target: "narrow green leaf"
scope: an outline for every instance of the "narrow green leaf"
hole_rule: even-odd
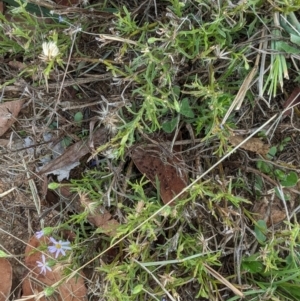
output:
[[[0,258],[6,257],[10,256],[4,252],[5,251],[0,250]]]
[[[283,51],[289,54],[299,54],[299,49],[296,48],[284,42],[280,41],[279,43],[278,41],[277,48],[279,51]]]
[[[52,287],[46,287],[44,290],[45,295],[46,297],[50,297],[55,291],[56,290]]]
[[[143,284],[138,284],[140,285],[135,286],[132,291],[132,294],[137,294],[142,291],[143,287]]]
[[[54,190],[60,187],[60,184],[58,183],[53,182],[49,184],[48,185],[48,189]]]
[[[274,147],[271,147],[267,155],[269,159],[271,159],[276,155],[277,151],[277,147],[276,146],[272,146]]]
[[[292,198],[291,197],[288,193],[284,193],[281,188],[280,190],[278,187],[275,187],[275,194],[280,200],[284,201],[288,201]]]
[[[148,39],[148,43],[151,44],[155,43],[156,41],[160,41],[163,39],[152,37]]]
[[[294,34],[290,34],[290,41],[293,43],[298,45],[299,47],[300,45],[300,36]]]

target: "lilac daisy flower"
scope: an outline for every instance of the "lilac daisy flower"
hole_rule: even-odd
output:
[[[48,269],[48,271],[52,271],[52,270],[48,265],[48,264],[45,259],[45,255],[43,253],[42,256],[42,262],[38,261],[36,261],[38,267],[41,269],[40,274],[44,274],[45,275],[47,271]]]
[[[50,235],[53,231],[53,228],[51,227],[45,227],[40,231],[36,232],[35,234],[38,240],[39,239],[41,238],[41,237]]]
[[[43,230],[36,232],[35,234],[37,238],[38,239],[39,239],[45,235],[45,234]]]
[[[48,247],[48,251],[51,253],[56,253],[55,256],[56,259],[60,253],[64,256],[66,254],[65,251],[66,250],[71,250],[70,243],[69,241],[64,241],[66,242],[60,241],[62,240],[57,241],[52,237],[50,237],[50,241],[55,245]]]

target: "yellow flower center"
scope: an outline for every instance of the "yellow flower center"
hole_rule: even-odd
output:
[[[55,245],[56,249],[61,249],[62,248],[61,244],[58,243]]]

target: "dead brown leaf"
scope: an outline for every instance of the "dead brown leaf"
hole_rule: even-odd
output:
[[[77,142],[66,149],[66,151],[61,155],[47,164],[39,171],[39,175],[52,173],[54,171],[63,169],[63,168],[79,161],[82,157],[91,152],[91,148],[89,146],[89,140],[85,139],[87,140]],[[103,144],[107,141],[107,129],[101,128],[96,130],[92,137],[93,143],[96,147]]]
[[[261,139],[257,138],[251,138],[241,146],[242,149],[256,153],[256,154],[265,155],[269,152],[269,146],[262,142]],[[234,146],[236,146],[246,139],[242,137],[244,136],[238,135],[235,136],[231,136],[228,138],[230,143]]]
[[[286,216],[285,210],[282,203],[279,198],[275,197],[275,199],[271,202],[266,199],[256,202],[252,210],[252,212],[256,214],[254,216],[256,220],[265,220],[267,224],[268,227],[274,224],[276,224],[285,220]]]
[[[9,295],[11,290],[12,282],[12,268],[10,263],[7,259],[3,258],[0,258],[0,269],[1,273],[0,290],[0,301],[4,301],[8,300]]]
[[[169,151],[162,149],[158,146],[154,145],[149,146],[145,145],[139,145],[133,149],[131,157],[138,170],[142,173],[151,181],[154,186],[156,186],[156,178],[158,179],[160,187],[160,195],[162,199],[165,204],[169,202],[173,197],[181,192],[187,185],[188,180],[188,176],[186,171],[185,164],[182,157],[179,153],[172,153],[165,155],[164,153]]]
[[[276,196],[268,195],[270,196],[265,196],[260,200],[256,201],[251,211],[256,214],[254,216],[256,220],[265,220],[268,227],[282,222],[286,219],[286,209],[284,205],[282,200]],[[298,204],[298,199],[299,195],[298,192],[300,189],[300,181],[296,185],[295,190],[293,189],[284,188],[284,193],[287,193],[289,196],[289,200],[286,204],[288,212],[292,212]]]
[[[9,60],[8,65],[15,70],[21,71],[22,70],[26,68],[26,64],[23,63],[19,61],[10,61]]]
[[[46,236],[38,239],[34,235],[30,240],[25,251],[25,263],[29,270],[29,272],[24,279],[22,285],[23,297],[34,295],[43,291],[46,286],[51,286],[64,278],[64,272],[63,274],[64,267],[58,263],[53,267],[51,271],[47,270],[45,274],[41,274],[37,265],[37,261],[42,261],[42,253],[36,249],[42,244],[47,244],[50,242]],[[67,281],[62,282],[57,288],[57,292],[51,296],[46,298],[43,297],[38,300],[47,301],[87,301],[87,290],[84,283],[83,274],[81,273]],[[34,297],[26,300],[34,301]]]
[[[110,213],[108,212],[106,212],[102,214],[92,215],[88,217],[89,222],[96,226],[97,227],[102,229],[104,233],[108,235],[109,236],[115,236],[116,234],[116,229],[118,228],[119,224],[116,220],[111,218],[112,217]]]
[[[8,146],[8,145],[10,141],[9,139],[0,139],[0,145],[1,147],[5,147]]]
[[[17,117],[22,107],[24,101],[22,100],[16,100],[14,101],[6,102],[0,104],[0,136],[2,136],[11,126],[16,120]]]
[[[99,228],[101,228],[103,232],[109,236],[114,236],[116,235],[116,231],[119,225],[118,221],[114,219],[112,219],[112,216],[106,209],[98,207],[88,211],[92,212],[88,215],[88,221],[92,224]],[[88,199],[89,198],[85,195],[81,195],[80,198],[81,203],[83,207],[87,208],[92,206],[92,201]]]

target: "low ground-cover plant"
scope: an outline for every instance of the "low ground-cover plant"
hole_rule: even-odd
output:
[[[46,6],[50,15],[38,17],[28,9],[26,2],[18,2],[18,6],[10,9],[11,17],[0,14],[0,57],[4,64],[0,85],[3,101],[9,101],[4,91],[22,91],[12,87],[22,80],[26,82],[23,93],[30,98],[31,109],[15,129],[21,138],[34,134],[38,143],[47,132],[56,133],[64,148],[83,139],[87,139],[92,156],[82,158],[76,173],[70,172],[70,181],[49,186],[60,198],[58,219],[45,224],[43,217],[37,236],[51,234],[49,250],[59,264],[60,254],[65,255],[65,274],[54,289],[77,273],[84,271],[91,300],[263,300],[298,300],[299,264],[299,229],[297,219],[297,166],[279,158],[290,146],[298,143],[290,126],[291,139],[284,137],[276,128],[280,120],[271,115],[280,112],[279,91],[285,89],[286,79],[297,82],[297,47],[299,40],[297,12],[300,5],[279,1],[264,3],[260,1],[237,2],[187,1],[173,0],[138,4],[125,2],[82,3],[81,7],[60,9]],[[265,158],[257,152],[246,151],[230,145],[228,138],[238,132],[259,136],[262,129],[272,148]],[[271,205],[268,214],[252,207],[263,199],[280,200],[285,217],[277,219]],[[186,190],[169,202],[162,197],[162,189],[175,190],[177,176],[186,180]],[[107,128],[107,142],[96,148],[88,137],[97,126]],[[137,165],[132,155],[138,146],[146,150],[142,161],[144,173]],[[46,274],[52,267],[43,256],[35,262],[41,273]],[[175,171],[166,186],[161,180],[167,165],[171,165]],[[33,173],[44,154],[39,152],[39,157],[28,161]],[[72,237],[72,247],[63,238],[67,230]],[[9,68],[17,61],[20,69]],[[27,130],[29,123],[35,130]]]

